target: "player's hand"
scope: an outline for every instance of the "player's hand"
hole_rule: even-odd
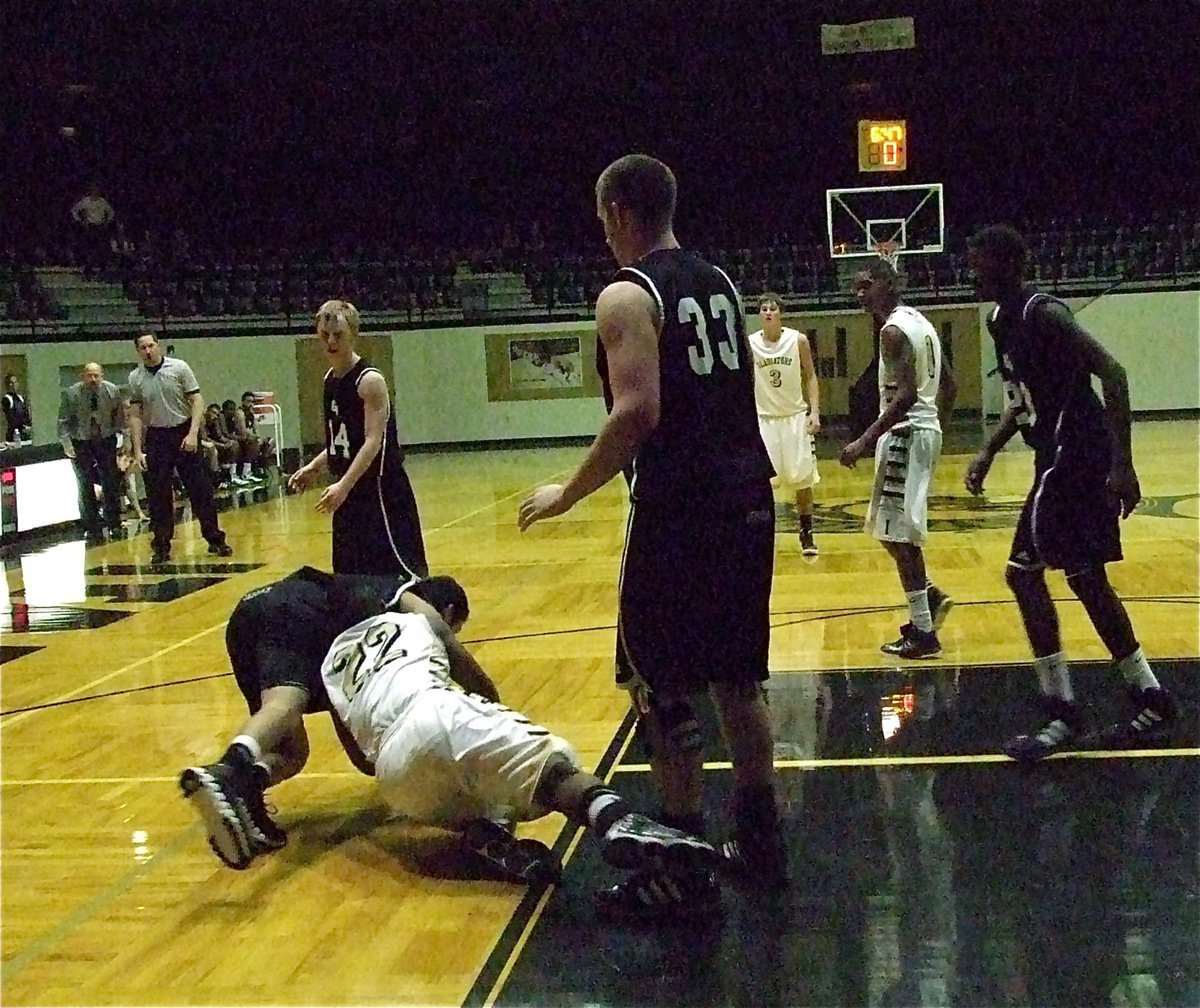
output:
[[[292,473],[289,477],[287,483],[287,489],[289,493],[297,493],[302,492],[311,486],[315,478],[311,471],[305,466]]]
[[[136,471],[145,472],[147,468],[147,462],[145,452],[134,452],[131,456],[131,467]]]
[[[180,446],[183,451],[190,454],[197,452],[198,442],[198,438],[195,433],[189,432],[182,441]]]
[[[76,453],[72,442],[66,441],[62,443],[64,454],[68,459],[75,459]]]
[[[1110,499],[1115,509],[1119,509],[1122,518],[1127,518],[1135,509],[1141,498],[1139,481],[1132,465],[1127,463],[1114,463],[1108,478],[1108,488]]]
[[[569,510],[572,505],[566,498],[563,484],[549,484],[537,488],[520,504],[518,515],[518,525],[521,531],[525,531],[535,522],[560,515]]]
[[[840,464],[848,468],[854,468],[856,464],[868,451],[868,447],[865,438],[860,437],[843,448],[840,454],[839,459]]]
[[[985,481],[993,460],[986,452],[980,452],[968,464],[964,479],[964,484],[967,491],[973,495],[982,494]]]
[[[807,431],[810,436],[814,436],[819,433],[821,426],[820,415],[810,412],[807,421]]]
[[[332,514],[344,501],[349,491],[340,480],[325,488],[315,507],[318,512]]]

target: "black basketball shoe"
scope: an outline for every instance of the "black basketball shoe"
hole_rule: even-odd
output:
[[[1160,744],[1169,734],[1177,715],[1176,703],[1170,693],[1160,686],[1147,689],[1135,687],[1130,688],[1129,695],[1138,712],[1130,719],[1112,724],[1085,740],[1086,745],[1106,749],[1133,749]]]
[[[942,647],[935,631],[921,631],[910,623],[906,623],[900,629],[901,637],[895,641],[884,644],[880,649],[884,654],[912,660],[935,656],[940,653]]]
[[[802,529],[799,534],[802,556],[807,557],[817,557],[819,554],[819,550],[815,542],[814,536],[812,531]]]
[[[1060,698],[1042,695],[1040,699],[1040,704],[1049,720],[1039,729],[1031,733],[1018,735],[1008,740],[1004,746],[1004,751],[1010,758],[1023,762],[1034,762],[1073,746],[1081,730],[1082,722],[1082,711],[1077,703]]]
[[[561,881],[561,865],[547,846],[533,839],[518,839],[505,824],[481,818],[469,821],[463,829],[462,846],[469,862],[491,877],[528,886],[554,884]]]
[[[264,766],[256,764],[250,751],[240,744],[234,744],[228,749],[220,762],[234,768],[241,784],[241,796],[249,823],[249,834],[257,853],[278,850],[287,844],[287,833],[274,822],[266,805],[265,790],[269,782],[269,774]]]
[[[666,826],[638,813],[628,813],[611,825],[602,838],[602,855],[607,863],[615,867],[626,869],[656,868],[662,870],[708,870],[714,868],[719,858],[714,848],[704,841],[685,832]]]
[[[179,782],[182,793],[197,812],[207,832],[209,843],[217,857],[229,867],[240,870],[248,867],[256,854],[247,824],[248,816],[235,779],[236,771],[221,763],[189,768],[181,774]]]

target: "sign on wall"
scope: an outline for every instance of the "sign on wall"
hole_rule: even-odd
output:
[[[492,402],[571,398],[593,398],[601,395],[601,388],[595,365],[595,330],[574,333],[488,333],[485,340],[487,367],[488,400]]]

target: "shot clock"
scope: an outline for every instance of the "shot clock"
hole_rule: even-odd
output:
[[[858,124],[858,155],[860,172],[906,171],[907,166],[907,129],[905,120],[860,120]]]

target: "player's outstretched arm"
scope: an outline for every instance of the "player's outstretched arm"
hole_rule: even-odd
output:
[[[657,307],[647,292],[632,282],[621,281],[608,285],[598,299],[596,311],[597,329],[607,357],[613,406],[581,466],[566,484],[538,487],[520,505],[517,522],[522,532],[537,521],[565,513],[580,500],[599,489],[627,467],[658,424],[660,403]]]

